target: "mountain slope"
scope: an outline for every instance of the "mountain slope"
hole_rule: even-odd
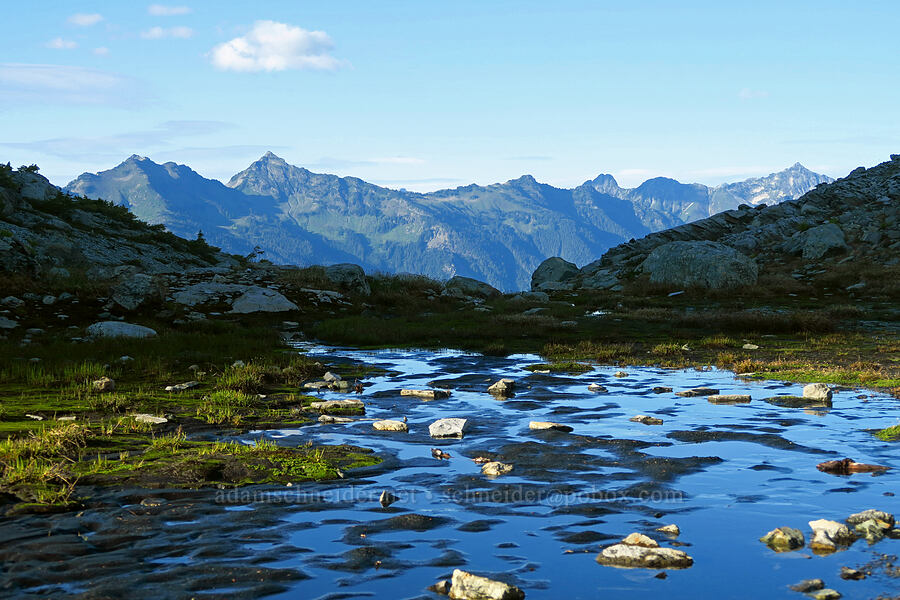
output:
[[[826,178],[810,172],[784,172],[715,189],[657,177],[634,189],[622,188],[607,174],[570,190],[539,183],[531,175],[489,186],[472,185],[424,194],[384,188],[353,177],[318,174],[290,164],[269,152],[223,185],[174,162],[162,165],[134,156],[113,169],[95,175],[84,174],[68,185],[67,191],[106,199],[127,206],[146,221],[165,224],[175,233],[192,238],[201,228],[209,241],[231,252],[245,253],[259,244],[275,262],[302,264],[356,262],[369,271],[416,272],[439,278],[461,275],[478,278],[506,290],[527,288],[532,270],[546,257],[558,255],[577,263],[585,263],[606,249],[650,232],[708,216],[720,205],[732,208],[756,198],[785,199]]]

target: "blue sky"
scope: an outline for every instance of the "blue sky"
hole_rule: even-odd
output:
[[[873,165],[900,151],[900,60],[896,31],[900,10],[897,1],[727,2],[419,2],[193,1],[167,4],[58,0],[9,6],[0,29],[0,158],[16,165],[37,163],[54,183],[63,184],[84,171],[107,170],[133,153],[187,164],[205,176],[225,180],[270,149],[290,162],[316,171],[358,176],[387,186],[423,190],[502,181],[527,173],[556,186],[572,186],[607,172],[628,186],[658,175],[711,184],[765,174],[799,161],[815,170],[840,177],[858,165]]]

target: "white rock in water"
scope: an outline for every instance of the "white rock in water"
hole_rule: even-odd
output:
[[[87,329],[87,334],[92,337],[116,337],[139,338],[148,338],[157,336],[156,331],[150,328],[125,322],[113,321],[102,321],[90,325]]]
[[[532,421],[529,424],[529,429],[534,430],[554,430],[564,432],[570,432],[574,429],[570,426],[554,422]]]
[[[515,382],[513,379],[503,378],[488,387],[488,392],[495,395],[504,396],[510,395],[514,392],[515,386]]]
[[[429,433],[431,437],[440,438],[455,437],[462,438],[465,431],[468,426],[468,420],[464,418],[442,418],[429,425]]]
[[[818,400],[831,401],[833,394],[831,390],[826,384],[820,383],[813,383],[805,386],[803,390],[803,397]]]
[[[449,597],[455,600],[524,600],[525,594],[521,589],[515,586],[463,571],[455,568],[452,575]]]
[[[408,424],[401,421],[395,420],[381,420],[373,422],[374,429],[381,431],[408,432]]]
[[[361,401],[353,399],[348,399],[344,400],[331,400],[327,401],[313,402],[309,405],[311,409],[316,410],[328,411],[329,410],[355,410],[364,408],[364,403]]]
[[[813,521],[809,521],[809,525],[813,531],[813,538],[810,543],[810,547],[813,551],[824,552],[831,552],[835,551],[838,545],[849,545],[855,540],[855,536],[852,534],[847,526],[839,522],[823,519]]]
[[[324,374],[323,380],[329,383],[332,383],[343,380],[340,376],[329,371]]]
[[[492,461],[482,465],[482,473],[489,476],[499,476],[511,472],[513,469],[513,465],[496,461]]]
[[[422,390],[412,389],[404,389],[400,392],[402,396],[409,396],[418,397],[427,400],[441,399],[449,397],[451,394],[449,390],[435,389]]]
[[[663,569],[679,569],[691,567],[694,560],[683,551],[667,548],[620,543],[604,548],[596,559],[598,563],[609,566],[614,566],[636,568]]]

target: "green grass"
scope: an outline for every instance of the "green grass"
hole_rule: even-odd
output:
[[[574,374],[585,373],[594,369],[591,365],[575,362],[556,362],[552,363],[544,363],[528,365],[525,369],[533,372],[542,371],[548,371],[552,373],[565,373]]]
[[[874,435],[881,440],[886,441],[896,441],[900,440],[900,425],[896,425],[874,432]]]

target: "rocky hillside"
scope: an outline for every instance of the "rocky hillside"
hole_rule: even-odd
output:
[[[110,270],[126,266],[151,274],[182,272],[195,268],[236,264],[236,260],[201,241],[187,241],[166,231],[162,225],[152,226],[139,220],[125,208],[109,202],[71,197],[52,185],[33,168],[14,170],[6,166],[0,166],[0,271],[25,276],[68,278],[77,275],[92,278],[102,277]]]
[[[752,206],[745,204],[698,221],[651,234],[610,249],[600,259],[580,268],[559,258],[549,259],[534,272],[532,289],[620,289],[632,281],[647,280],[651,283],[679,287],[725,288],[779,281],[782,286],[788,281],[799,285],[823,283],[861,291],[876,286],[894,285],[885,274],[900,263],[900,155],[891,155],[891,160],[868,169],[861,167],[831,184],[821,184],[799,198],[772,206]]]
[[[245,254],[259,245],[272,261],[288,264],[358,263],[368,271],[411,272],[442,279],[458,275],[478,278],[508,291],[527,287],[532,270],[547,256],[557,255],[583,263],[610,247],[652,231],[705,217],[722,208],[733,208],[742,202],[775,202],[798,195],[826,178],[798,166],[767,177],[714,188],[659,178],[634,189],[621,188],[609,174],[572,189],[562,189],[539,183],[531,175],[489,186],[473,185],[426,194],[383,188],[356,178],[313,173],[268,153],[230,180],[227,187],[174,163],[158,164],[135,155],[108,172],[82,175],[65,188],[69,191],[122,204],[150,223],[162,223],[179,235],[192,238],[200,229],[211,242],[231,252]]]

